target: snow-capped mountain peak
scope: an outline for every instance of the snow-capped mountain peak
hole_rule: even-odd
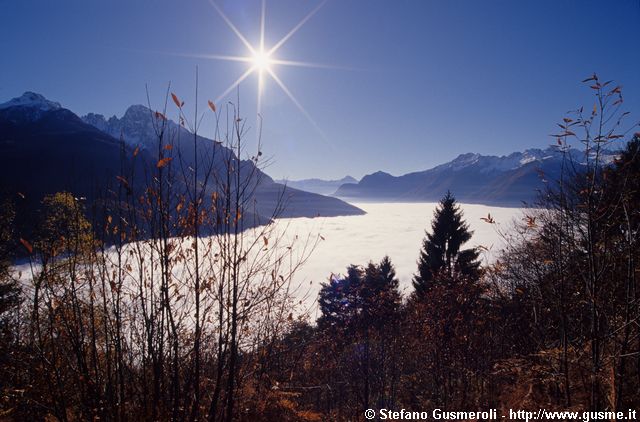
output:
[[[14,98],[7,102],[0,104],[0,114],[6,119],[13,122],[36,122],[50,112],[54,112],[63,109],[59,103],[50,101],[40,94],[32,92],[25,92],[22,96]]]
[[[516,152],[503,156],[483,155],[476,153],[468,153],[460,155],[450,162],[438,166],[433,169],[452,171],[458,171],[473,166],[480,168],[482,172],[504,171],[516,169],[529,163],[538,162],[551,158],[559,152],[549,149],[544,150],[538,149],[528,149],[522,152]]]
[[[32,92],[25,92],[22,96],[14,98],[7,102],[0,104],[0,109],[5,109],[13,107],[20,107],[31,108],[43,111],[48,111],[62,108],[60,103],[47,100],[43,95]]]

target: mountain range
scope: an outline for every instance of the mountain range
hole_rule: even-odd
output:
[[[129,107],[121,118],[114,117],[107,119],[97,114],[89,114],[81,118],[61,105],[33,92],[28,92],[0,105],[0,190],[19,192],[36,204],[46,194],[67,190],[79,197],[86,197],[89,202],[104,194],[105,190],[117,183],[116,178],[126,168],[138,174],[138,183],[144,183],[144,179],[154,169],[160,154],[171,154],[182,163],[181,170],[192,168],[197,160],[211,159],[213,174],[208,183],[220,176],[227,162],[236,160],[234,152],[220,143],[198,135],[194,146],[194,135],[180,125],[170,120],[166,120],[165,132],[172,145],[171,151],[158,151],[158,138],[154,124],[155,112],[144,106],[136,105]],[[254,160],[248,159],[240,162],[240,174],[252,176],[251,196],[252,210],[245,210],[244,215],[252,214],[262,222],[269,221],[281,204],[285,205],[279,217],[308,217],[364,214],[362,210],[337,198],[324,196],[288,187],[278,183],[259,169]]]
[[[158,143],[156,113],[143,105],[132,105],[120,118],[91,113],[81,117],[39,94],[29,92],[0,105],[0,191],[15,191],[27,196],[35,206],[45,194],[66,190],[93,201],[114,183],[125,167],[141,175],[148,175],[159,159]],[[241,160],[241,174],[256,176],[252,196],[253,209],[244,212],[260,221],[268,221],[284,200],[285,206],[280,217],[308,217],[364,214],[362,210],[344,201],[392,201],[401,202],[438,201],[448,189],[462,202],[504,206],[520,206],[524,203],[532,203],[548,181],[556,180],[560,172],[563,154],[556,146],[543,149],[530,149],[504,156],[482,155],[474,153],[463,154],[451,161],[426,170],[396,176],[380,171],[365,176],[359,181],[349,176],[336,180],[307,179],[298,181],[274,180],[259,169],[253,159]],[[218,142],[201,136],[194,137],[184,126],[166,119],[166,129],[173,147],[171,154],[181,160],[183,170],[194,166],[197,159],[212,158],[213,174],[221,174],[229,160],[236,160],[234,152]],[[569,149],[569,153],[579,164],[582,152]],[[612,160],[616,154],[606,150],[604,160]],[[138,183],[144,183],[144,178],[139,176]]]
[[[530,204],[536,200],[539,191],[543,190],[547,182],[557,180],[560,174],[563,157],[563,152],[554,146],[544,149],[530,149],[504,156],[482,155],[474,153],[463,154],[451,161],[424,171],[414,172],[399,176],[394,176],[381,171],[364,176],[358,183],[347,183],[340,186],[333,195],[347,200],[366,201],[394,201],[401,202],[438,201],[449,190],[462,202],[501,206],[520,206],[524,203]],[[576,149],[565,151],[578,166],[584,159],[583,152]],[[612,161],[615,155],[612,151],[603,151],[603,164]]]
[[[280,179],[275,182],[281,183],[294,188],[323,195],[330,195],[336,192],[339,187],[345,184],[352,183],[358,183],[358,180],[350,176],[346,176],[336,180],[325,180],[316,178],[297,180]]]

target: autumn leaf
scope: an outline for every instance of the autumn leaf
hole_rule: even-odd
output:
[[[122,184],[126,187],[130,186],[129,185],[128,181],[123,177],[121,176],[116,176],[116,179]]]
[[[268,246],[268,240],[266,236],[263,236],[264,245],[265,247]]]
[[[535,220],[536,220],[536,217],[528,216],[527,215],[525,219],[528,228],[533,228],[537,227]]]
[[[210,108],[214,113],[216,112],[216,108],[215,104],[211,101],[209,99],[208,104]]]
[[[167,120],[166,116],[162,113],[157,111],[155,113],[155,117],[158,119],[163,120]]]
[[[495,222],[495,221],[492,216],[488,213],[487,217],[481,217],[480,219],[490,224],[494,224]]]
[[[137,146],[136,147],[133,152],[133,157],[136,157],[138,155],[140,148],[141,147]]]
[[[162,168],[166,166],[172,159],[171,157],[165,157],[157,162],[157,168]]]
[[[181,104],[181,102],[178,98],[174,93],[171,93],[171,96],[174,102],[178,108],[180,108],[184,105],[183,101]]]
[[[172,150],[173,146],[174,145],[168,144],[164,146],[164,149],[167,150]]]
[[[20,242],[25,248],[28,252],[30,254],[34,253],[33,252],[33,248],[31,244],[26,240],[22,238],[19,238]]]

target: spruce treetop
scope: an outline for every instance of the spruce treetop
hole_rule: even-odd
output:
[[[413,284],[417,294],[422,295],[428,291],[436,278],[440,275],[445,275],[450,279],[457,275],[477,278],[479,265],[477,260],[479,253],[475,248],[461,250],[463,245],[471,239],[473,232],[469,230],[469,226],[463,219],[463,213],[452,194],[448,191],[439,203],[435,210],[430,232],[426,232],[418,262],[418,272],[414,277]]]

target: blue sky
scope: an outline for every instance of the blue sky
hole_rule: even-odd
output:
[[[379,170],[397,174],[426,169],[467,152],[499,155],[533,147],[545,147],[553,141],[548,136],[567,110],[593,103],[592,92],[579,82],[593,72],[622,84],[626,106],[635,121],[640,120],[640,0],[599,1],[431,0],[329,0],[276,53],[277,58],[333,65],[335,69],[273,66],[275,71],[316,124],[303,114],[274,81],[266,77],[262,107],[264,155],[272,159],[267,172],[276,178],[339,177],[350,174],[356,177]],[[145,85],[149,86],[153,107],[161,107],[167,83],[193,110],[196,65],[200,74],[200,108],[204,108],[207,99],[215,99],[247,69],[248,64],[184,56],[190,54],[247,55],[246,49],[207,0],[20,1],[0,0],[0,50],[3,56],[0,74],[0,103],[31,89],[82,115],[89,112],[121,116],[130,104],[146,103]],[[266,0],[266,47],[273,45],[321,2],[315,0]],[[261,0],[220,0],[216,3],[252,44],[259,44]],[[252,128],[256,127],[257,78],[253,74],[240,85],[241,110]],[[205,118],[202,133],[211,135],[212,118]],[[255,132],[248,133],[248,147],[255,145]]]

